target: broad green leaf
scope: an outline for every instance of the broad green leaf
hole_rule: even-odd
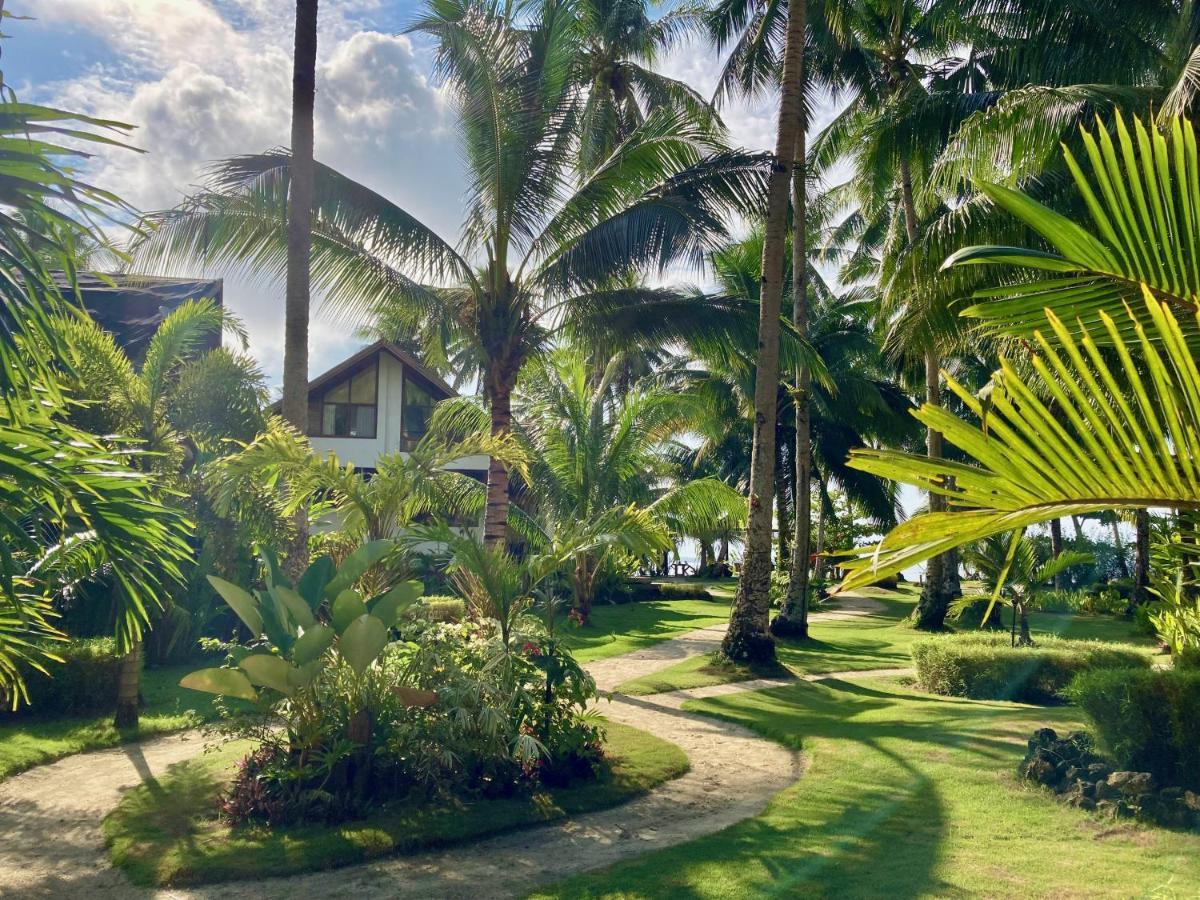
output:
[[[334,629],[340,634],[354,621],[368,612],[367,608],[357,591],[347,589],[338,594],[331,605],[331,618]]]
[[[271,595],[285,608],[295,623],[303,628],[307,628],[313,624],[314,620],[313,612],[301,595],[292,588],[276,583],[270,590]]]
[[[257,693],[249,680],[243,672],[234,669],[220,668],[206,668],[187,674],[180,682],[180,686],[199,691],[225,696],[235,697],[253,701],[258,699]]]
[[[319,607],[325,598],[325,589],[337,570],[332,556],[325,555],[312,562],[301,577],[296,587],[297,591],[304,599],[314,613]]]
[[[206,577],[212,586],[248,628],[255,639],[263,635],[263,618],[259,609],[259,604],[251,594],[240,587],[216,576],[210,575]]]
[[[310,628],[306,628],[304,632],[297,640],[292,650],[292,658],[298,666],[304,666],[318,659],[333,642],[336,637],[335,631],[327,625],[321,624],[315,624]]]
[[[338,644],[339,652],[355,672],[359,676],[375,661],[389,642],[388,629],[380,620],[369,614],[365,614],[352,621],[342,634]]]
[[[266,573],[266,581],[268,588],[279,586],[290,586],[290,582],[283,574],[277,555],[272,551],[268,549],[264,549],[260,554],[260,558],[263,560]]]
[[[338,568],[336,575],[326,586],[324,592],[326,598],[333,598],[343,591],[351,587],[373,566],[395,547],[395,542],[390,540],[381,540],[365,543],[349,555]]]
[[[290,697],[292,690],[289,673],[293,667],[285,660],[272,654],[259,653],[248,656],[239,662],[239,667],[246,673],[252,684],[271,688]]]
[[[293,692],[307,687],[321,670],[322,666],[319,661],[314,661],[299,667],[290,667],[288,673],[288,680]]]
[[[398,584],[386,593],[372,601],[370,605],[370,613],[381,620],[388,627],[394,626],[400,614],[422,596],[424,587],[421,581],[409,581]]]

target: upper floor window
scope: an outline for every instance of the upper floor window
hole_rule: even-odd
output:
[[[309,433],[313,436],[363,438],[375,438],[377,426],[378,360],[372,359],[369,363],[355,371],[341,381],[324,389],[320,396],[310,397],[309,412]]]
[[[427,432],[431,414],[436,401],[430,392],[414,380],[405,375],[403,392],[402,433],[401,450],[410,450]]]

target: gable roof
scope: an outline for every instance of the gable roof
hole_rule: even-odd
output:
[[[434,371],[412,354],[395,343],[380,340],[364,348],[309,382],[307,391],[311,394],[381,351],[388,353],[407,367],[414,371],[438,391],[444,394],[439,400],[457,396],[457,391],[452,387]]]

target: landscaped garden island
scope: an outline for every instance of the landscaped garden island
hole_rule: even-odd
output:
[[[1200,21],[1190,3],[1020,0],[849,0],[843,3],[438,0],[273,6],[212,0],[66,2],[35,10],[9,8],[0,98],[0,897],[573,897],[1200,897],[1200,150],[1195,131]]]

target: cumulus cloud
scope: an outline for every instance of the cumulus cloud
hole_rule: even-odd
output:
[[[109,48],[103,62],[40,89],[38,98],[68,108],[122,120],[138,127],[131,141],[146,152],[108,151],[95,160],[92,178],[146,211],[174,205],[203,178],[204,165],[224,157],[289,144],[292,18],[275,0],[56,0],[36,12],[43,23],[87,29]],[[375,9],[375,0],[322,4],[317,83],[316,157],[380,192],[453,239],[460,219],[461,171],[444,99],[425,77],[426,66],[407,37],[369,30],[358,17]],[[246,320],[255,354],[272,375],[279,372],[282,352],[282,286],[226,280],[226,304]],[[315,323],[312,341],[314,373],[334,362],[354,344],[349,327]]]

